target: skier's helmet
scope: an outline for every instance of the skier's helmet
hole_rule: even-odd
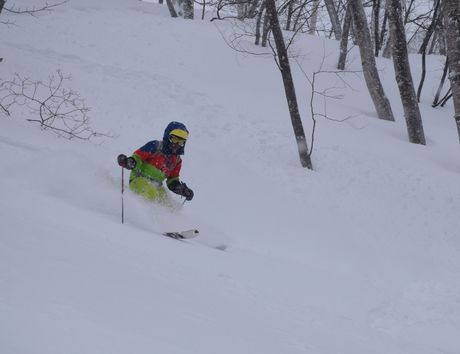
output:
[[[185,144],[188,138],[189,133],[185,125],[179,122],[173,122],[169,123],[165,130],[163,138],[163,152],[170,154],[175,154],[180,155],[184,154]]]

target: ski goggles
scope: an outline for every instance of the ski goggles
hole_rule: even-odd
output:
[[[174,135],[170,135],[169,138],[170,142],[174,144],[176,144],[183,147],[184,146],[185,146],[186,141],[187,140],[180,137]]]

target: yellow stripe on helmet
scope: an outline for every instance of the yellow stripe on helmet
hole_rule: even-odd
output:
[[[180,129],[173,129],[169,134],[169,135],[173,135],[183,139],[186,140],[188,139],[188,135],[189,135],[187,131]]]

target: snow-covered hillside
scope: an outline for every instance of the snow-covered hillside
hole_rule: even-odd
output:
[[[2,25],[0,79],[10,79],[16,73],[40,81],[59,70],[72,76],[71,87],[87,100],[94,129],[114,136],[91,142],[61,139],[26,120],[30,114],[24,109],[0,120],[0,353],[7,354],[248,353],[279,354],[421,354],[460,353],[460,190],[460,152],[451,105],[434,110],[429,106],[443,67],[443,57],[429,57],[428,75],[421,106],[428,144],[424,146],[409,144],[391,61],[379,60],[384,85],[398,120],[394,123],[377,120],[363,79],[358,73],[345,74],[346,86],[335,74],[319,74],[318,89],[331,87],[344,98],[327,101],[327,116],[344,122],[318,118],[313,155],[314,172],[300,168],[280,75],[271,56],[256,56],[232,51],[221,37],[231,35],[230,23],[171,19],[165,5],[131,0],[72,0],[48,13],[41,13],[35,17],[2,13],[3,21],[14,21],[16,25]],[[129,154],[149,140],[161,138],[164,127],[173,119],[185,123],[190,131],[181,177],[195,191],[195,198],[174,213],[149,204],[127,191],[125,195],[125,224],[121,225],[121,172],[115,160],[119,153]],[[304,124],[309,136],[313,125],[309,116],[310,85],[304,75],[335,68],[338,43],[300,34],[292,50],[296,57],[292,62]],[[196,228],[200,229],[200,237],[183,243],[157,235],[156,231]],[[358,51],[350,52],[349,69],[360,70]],[[420,68],[418,57],[412,57],[414,77],[417,82]],[[37,1],[20,0],[18,6],[36,5]],[[323,101],[317,96],[317,110],[323,112]],[[244,47],[260,52],[247,41]]]

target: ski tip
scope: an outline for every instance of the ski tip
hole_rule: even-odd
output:
[[[195,229],[188,229],[190,230],[186,230],[179,232],[182,234],[195,235],[196,237],[199,233],[199,230]]]
[[[199,231],[196,229],[189,229],[191,230],[186,230],[179,233],[181,236],[183,238],[187,239],[197,237],[199,235]]]

